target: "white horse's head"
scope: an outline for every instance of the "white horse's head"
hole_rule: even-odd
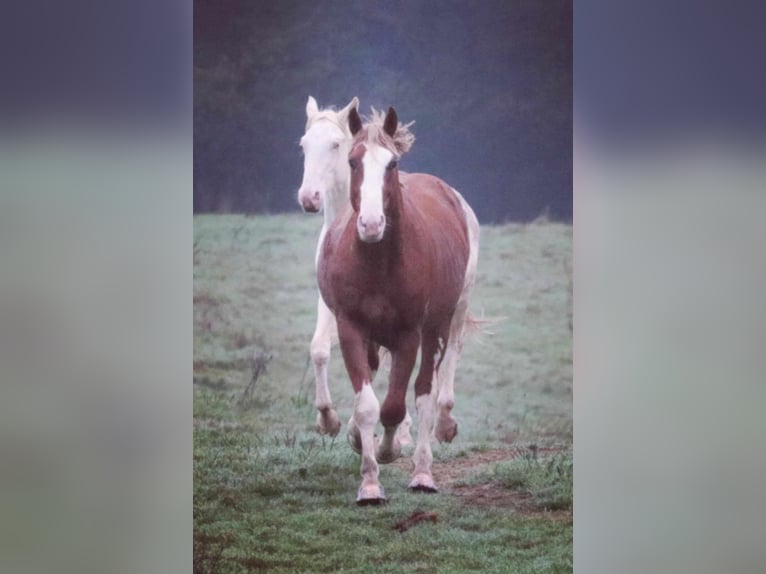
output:
[[[305,212],[316,212],[329,201],[333,200],[332,194],[343,193],[347,198],[349,177],[348,155],[352,139],[348,126],[348,116],[352,109],[357,111],[359,103],[358,97],[354,97],[346,107],[337,112],[330,109],[319,110],[316,100],[309,95],[306,107],[307,122],[306,132],[299,142],[304,154],[304,170],[302,183],[298,192],[298,200]]]

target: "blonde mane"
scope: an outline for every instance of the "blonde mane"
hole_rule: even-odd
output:
[[[333,107],[320,110],[310,117],[307,120],[305,131],[308,131],[313,124],[319,121],[324,120],[329,121],[341,130],[347,137],[351,137],[349,126],[347,121],[340,121],[340,112]]]
[[[386,114],[371,107],[372,113],[367,119],[365,126],[367,133],[367,141],[371,143],[375,143],[395,152],[398,157],[410,150],[415,140],[415,136],[409,129],[415,122],[413,121],[406,124],[398,123],[397,130],[392,138],[384,131],[383,127],[385,120]]]

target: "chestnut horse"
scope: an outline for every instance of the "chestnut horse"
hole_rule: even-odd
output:
[[[358,108],[359,100],[355,96],[340,112],[329,108],[319,109],[316,99],[309,95],[305,109],[307,119],[305,133],[300,140],[304,161],[303,179],[298,192],[298,200],[305,212],[314,213],[323,210],[324,221],[317,244],[315,263],[317,263],[325,234],[338,213],[348,206],[349,196],[350,174],[348,156],[353,138],[348,128],[348,116],[351,110]],[[317,302],[317,322],[310,346],[310,354],[315,376],[315,404],[317,411],[316,429],[319,433],[335,436],[339,433],[341,424],[332,402],[328,381],[328,366],[333,342],[337,340],[337,328],[335,318],[320,296]],[[412,441],[409,431],[411,418],[408,413],[398,436],[404,445]]]
[[[415,137],[400,123],[392,107],[384,117],[374,112],[372,121],[363,126],[356,109],[349,112],[349,126],[354,138],[349,157],[351,171],[350,206],[332,222],[324,238],[318,262],[318,278],[321,296],[335,315],[342,354],[355,394],[354,411],[348,430],[350,443],[362,456],[361,468],[362,482],[356,501],[360,504],[385,502],[385,494],[378,480],[379,464],[394,461],[402,450],[396,432],[406,413],[405,394],[420,349],[422,362],[414,384],[419,426],[410,489],[432,492],[437,490],[431,473],[432,455],[430,441],[437,404],[440,411],[433,434],[440,440],[452,440],[458,428],[450,413],[454,403],[453,384],[455,364],[461,347],[469,293],[474,281],[478,243],[478,221],[460,194],[435,176],[399,173],[396,161],[409,149]],[[387,347],[392,357],[387,395],[381,407],[372,388],[372,372],[377,366],[377,346]],[[385,431],[377,445],[373,431],[379,419]],[[431,385],[435,375],[439,386],[436,405]],[[447,373],[439,373],[443,362]]]

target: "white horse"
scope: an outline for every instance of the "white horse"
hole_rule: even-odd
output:
[[[316,264],[326,232],[338,213],[346,207],[349,201],[350,171],[348,159],[352,138],[348,125],[348,115],[352,109],[357,110],[360,101],[355,96],[347,106],[339,111],[328,109],[320,110],[315,99],[309,95],[306,107],[307,122],[305,135],[299,140],[304,156],[304,171],[302,183],[298,192],[298,200],[305,212],[316,212],[323,209],[324,221],[318,240],[315,259]],[[328,365],[332,346],[337,340],[337,324],[334,316],[319,295],[317,303],[317,323],[310,347],[311,360],[314,367],[316,392],[315,403],[317,410],[317,429],[320,434],[338,435],[341,426],[337,413],[333,408],[328,383]],[[412,441],[409,432],[411,417],[407,414],[400,437],[403,445]]]

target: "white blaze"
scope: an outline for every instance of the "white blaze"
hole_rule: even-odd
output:
[[[364,223],[377,224],[384,216],[383,205],[383,184],[387,166],[394,157],[392,153],[384,148],[376,146],[369,146],[362,159],[364,172],[364,177],[361,187],[359,216]]]

